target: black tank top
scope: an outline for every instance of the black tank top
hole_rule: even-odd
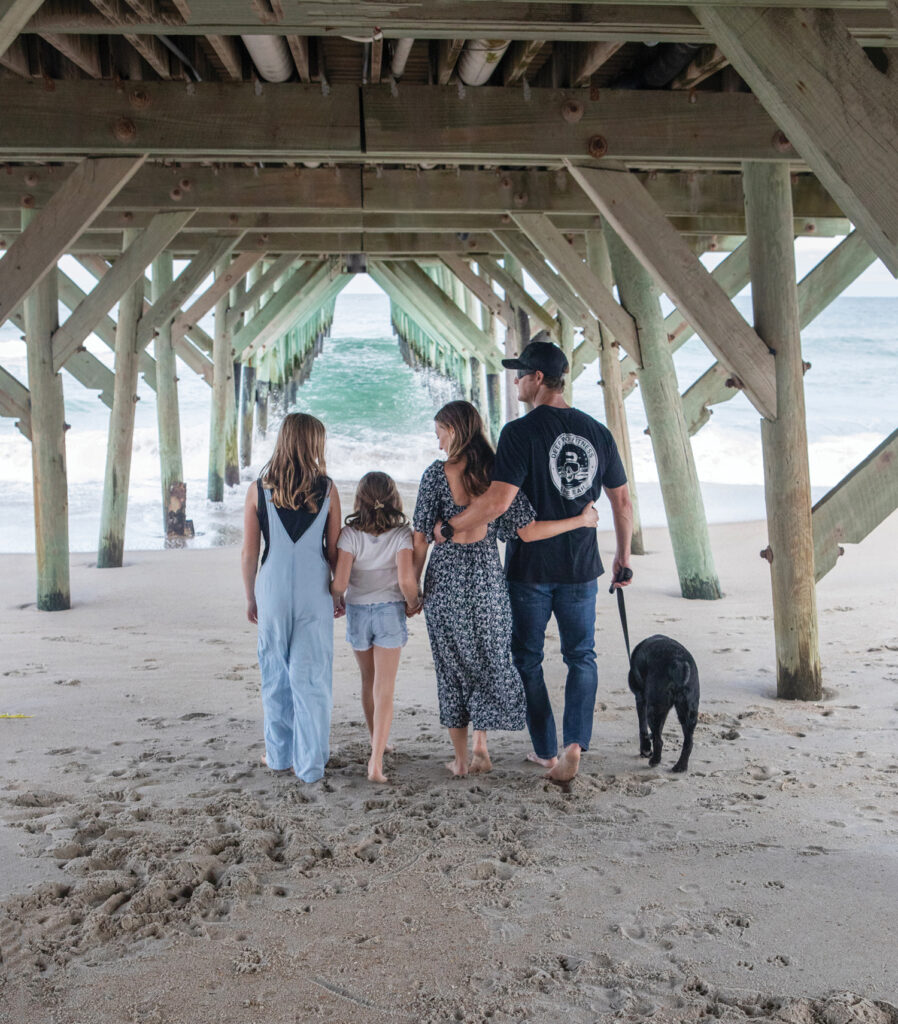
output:
[[[293,543],[297,541],[316,519],[318,512],[310,512],[305,509],[292,510],[274,506],[281,522]],[[261,478],[257,482],[257,510],[264,546],[261,564],[265,562],[268,555],[270,541],[269,536],[268,508]],[[319,510],[325,498],[329,479],[321,476],[312,495]]]

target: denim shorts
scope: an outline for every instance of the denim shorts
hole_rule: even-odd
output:
[[[369,650],[374,645],[384,648],[396,648],[405,646],[408,637],[406,624],[405,603],[400,601],[374,604],[347,604],[346,609],[346,640],[355,651]]]

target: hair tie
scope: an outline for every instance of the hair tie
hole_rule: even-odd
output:
[[[374,510],[380,510],[384,508],[384,503],[378,500],[376,500],[373,505]]]

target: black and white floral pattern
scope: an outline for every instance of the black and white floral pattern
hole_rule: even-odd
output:
[[[465,727],[470,722],[476,730],[517,730],[525,728],[525,699],[523,685],[510,657],[511,613],[507,588],[497,548],[497,537],[505,541],[535,518],[534,509],[521,491],[501,518],[488,525],[486,538],[470,545],[447,541],[433,547],[424,582],[424,610],[436,671],[441,724],[447,728]],[[464,510],[454,502],[441,460],[427,468],[421,479],[413,523],[414,528],[432,542],[434,524],[438,519],[444,522]]]

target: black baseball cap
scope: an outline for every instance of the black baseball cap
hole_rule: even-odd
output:
[[[562,350],[556,345],[547,339],[551,337],[548,331],[540,331],[535,337],[523,350],[518,357],[511,359],[502,359],[502,365],[507,368],[529,372],[541,371],[546,377],[555,378],[563,376],[569,369],[568,361]]]

